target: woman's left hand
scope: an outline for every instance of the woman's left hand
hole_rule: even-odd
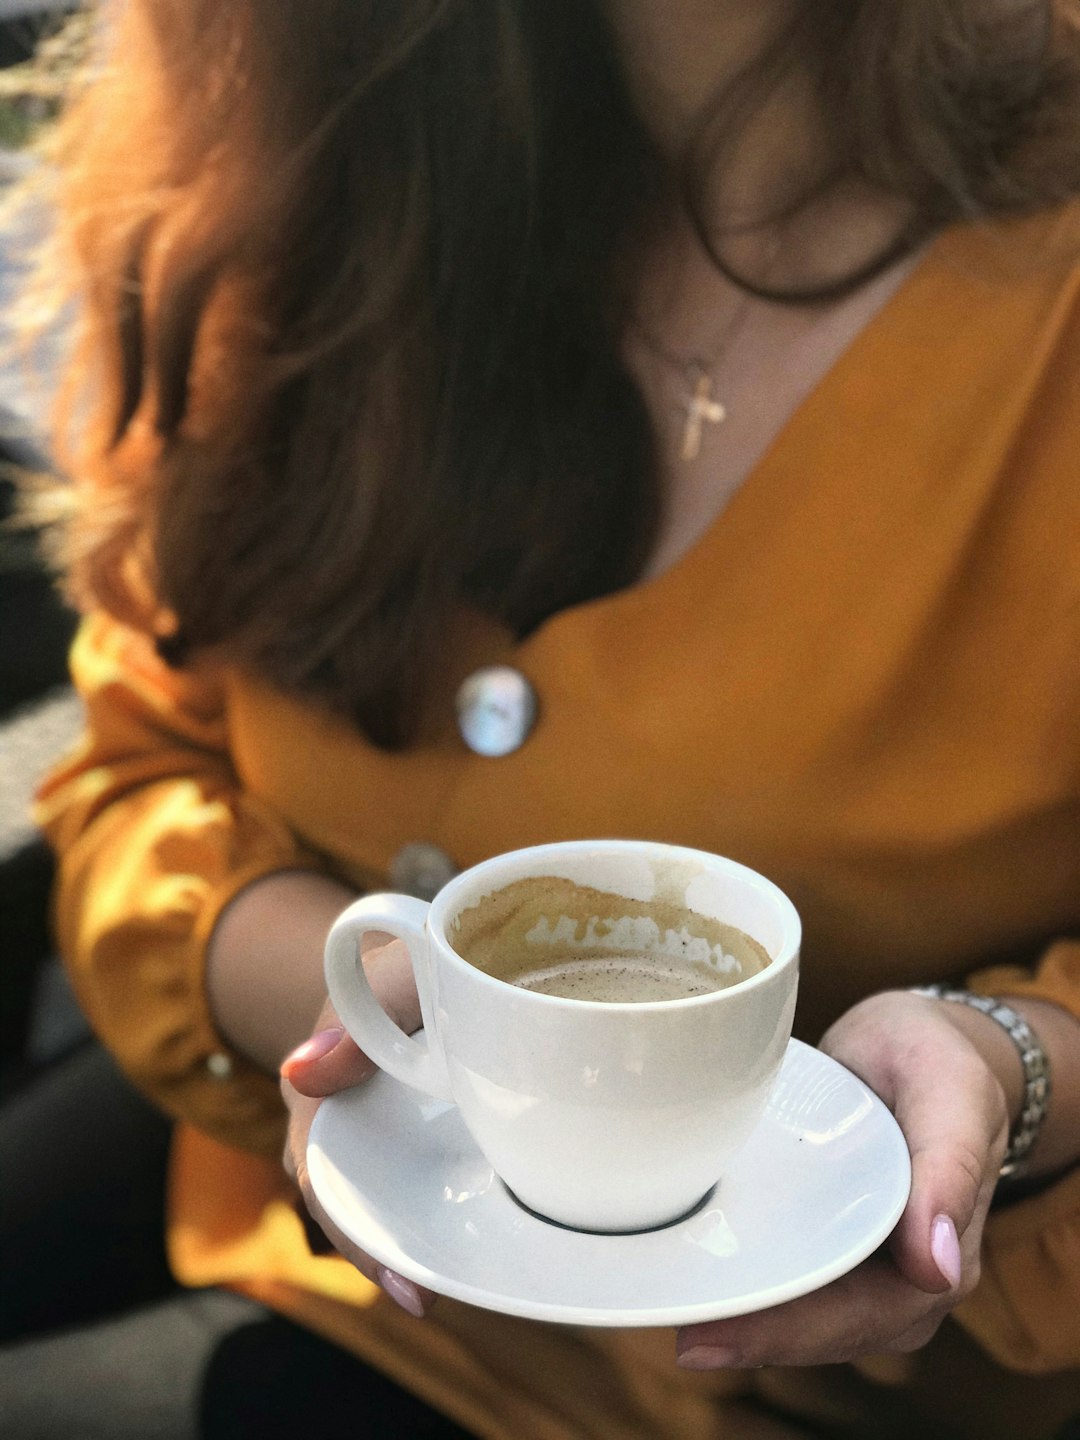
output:
[[[915,1350],[927,1342],[951,1309],[972,1291],[979,1278],[982,1233],[1007,1142],[1008,1118],[1004,1087],[974,1043],[951,1021],[949,1004],[904,992],[888,992],[865,999],[845,1014],[825,1035],[819,1047],[862,1078],[892,1110],[906,1138],[912,1158],[912,1187],[906,1208],[888,1243],[855,1270],[812,1294],[758,1313],[683,1328],[676,1337],[679,1364],[695,1369],[839,1363],[872,1353]]]

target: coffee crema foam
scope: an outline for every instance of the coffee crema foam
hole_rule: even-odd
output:
[[[739,929],[669,900],[638,901],[555,877],[527,877],[490,894],[457,915],[448,930],[451,942],[465,960],[495,978],[540,993],[596,1002],[633,1003],[688,998],[726,988],[762,971],[771,961],[763,946]]]

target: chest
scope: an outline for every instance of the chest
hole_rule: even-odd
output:
[[[688,280],[689,293],[667,304],[675,313],[648,328],[630,327],[625,346],[626,359],[651,414],[663,504],[660,529],[645,575],[660,575],[692,547],[763,461],[803,405],[908,278],[919,258],[913,254],[852,294],[829,304],[801,305],[764,302],[727,288],[717,297],[717,278],[712,269]],[[726,329],[718,329],[727,313]]]
[[[430,844],[456,868],[522,845],[599,835],[669,840],[727,854],[772,876],[802,911],[806,940],[800,1021],[807,1035],[866,988],[955,975],[994,956],[1030,950],[1079,922],[1080,782],[1076,763],[1078,616],[1062,486],[1075,467],[1075,418],[1037,429],[1022,396],[1038,394],[1045,307],[1008,290],[987,312],[956,297],[950,284],[928,280],[888,327],[863,329],[821,384],[795,370],[782,400],[747,368],[747,397],[762,396],[759,418],[711,427],[732,458],[727,477],[702,445],[701,468],[672,480],[668,564],[660,551],[639,586],[556,615],[520,645],[490,625],[466,630],[452,649],[445,685],[432,693],[422,743],[398,754],[376,750],[344,722],[243,680],[230,695],[230,730],[241,779],[358,888],[385,887],[406,847]],[[479,666],[503,663],[517,669],[538,697],[537,719],[518,749],[494,759],[470,751],[455,723],[454,691]],[[992,338],[1007,322],[1011,344]]]
[[[755,555],[748,506],[732,506],[719,544],[712,533],[674,577],[558,616],[522,646],[487,631],[457,657],[448,691],[436,697],[425,743],[397,755],[370,747],[345,723],[252,687],[238,689],[231,704],[236,756],[244,781],[357,886],[385,888],[408,847],[432,846],[456,868],[520,846],[597,835],[661,839],[730,855],[770,875],[792,896],[803,915],[807,936],[801,1023],[811,1030],[866,987],[941,976],[1034,940],[1074,908],[1080,810],[1068,763],[1067,727],[1050,630],[1043,653],[1019,649],[1020,635],[949,601],[947,549],[914,551],[914,530],[898,536],[895,513],[854,547],[835,536],[772,533],[778,553]],[[481,664],[508,663],[525,677],[538,699],[537,721],[518,749],[496,759],[474,753],[463,740],[454,715],[453,688]]]

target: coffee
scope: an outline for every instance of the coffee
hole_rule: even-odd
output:
[[[512,883],[458,913],[448,930],[448,938],[462,957],[483,972],[518,987],[545,994],[592,1002],[631,1003],[683,999],[724,989],[762,971],[771,961],[764,947],[740,929],[666,899],[639,901],[579,884],[559,877],[533,876]]]
[[[708,993],[724,987],[722,982],[691,965],[653,960],[646,956],[627,956],[593,957],[569,960],[521,974],[512,982],[521,988],[545,994],[594,1002],[643,1003],[653,1001],[681,999]]]
[[[610,1233],[648,1230],[686,1214],[722,1177],[760,1119],[789,1044],[797,993],[800,923],[791,901],[766,878],[725,857],[643,840],[580,840],[527,848],[485,860],[450,879],[430,904],[396,894],[364,896],[337,918],[327,938],[325,965],[329,994],[351,1037],[388,1076],[457,1109],[459,1120],[491,1171],[532,1213],[580,1230]],[[391,1021],[356,958],[363,935],[387,932],[403,941],[413,968],[425,1035],[419,1042]],[[479,1182],[484,1168],[469,1161],[469,1174]]]

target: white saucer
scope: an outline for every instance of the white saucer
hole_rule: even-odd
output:
[[[910,1187],[910,1160],[902,1133],[888,1110],[859,1079],[821,1052],[792,1040],[764,1118],[710,1198],[693,1215],[662,1230],[634,1235],[593,1235],[558,1227],[528,1213],[513,1200],[477,1150],[452,1105],[425,1096],[383,1074],[320,1105],[311,1133],[307,1158],[315,1193],[336,1225],[376,1260],[429,1289],[491,1310],[540,1320],[611,1327],[679,1325],[759,1310],[810,1292],[855,1267],[887,1237],[902,1213]]]

